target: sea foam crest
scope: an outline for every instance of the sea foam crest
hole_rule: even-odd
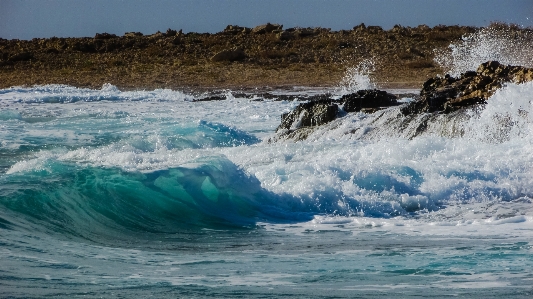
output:
[[[465,128],[469,128],[465,137],[473,138],[492,143],[498,143],[516,139],[522,139],[533,135],[533,82],[528,82],[523,84],[509,84],[503,88],[498,90],[487,102],[483,110],[470,119]]]
[[[499,26],[496,25],[483,28],[476,32],[465,36],[459,42],[450,44],[446,50],[435,50],[435,62],[441,66],[447,74],[454,76],[458,76],[462,73],[469,71],[476,70],[479,65],[487,61],[496,60],[503,64],[533,67],[533,31],[527,30],[520,31],[508,26]]]
[[[44,85],[37,85],[29,88],[23,87],[13,87],[6,89],[0,90],[0,99],[9,102],[44,103],[69,103],[82,101],[83,102],[112,101],[175,101],[192,100],[192,97],[179,91],[175,91],[168,89],[156,89],[152,91],[141,90],[131,91],[121,91],[114,85],[107,83],[99,90],[84,88],[79,88],[67,85],[56,84]]]

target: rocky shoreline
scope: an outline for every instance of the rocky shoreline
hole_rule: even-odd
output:
[[[271,87],[278,88],[289,86],[333,86],[339,83],[347,69],[366,59],[372,59],[375,63],[375,70],[372,76],[381,88],[418,88],[428,79],[444,71],[432,61],[436,51],[445,49],[451,42],[457,41],[466,34],[473,33],[480,28],[460,26],[436,26],[432,28],[423,25],[413,28],[398,25],[387,31],[378,26],[359,25],[349,30],[332,31],[326,28],[288,28],[275,24],[266,24],[252,28],[230,25],[220,32],[213,34],[176,31],[170,29],[150,35],[129,32],[121,36],[105,33],[97,33],[94,37],[74,38],[53,38],[25,40],[12,40],[0,39],[0,88],[41,84],[67,84],[78,87],[100,88],[104,83],[110,83],[123,90],[166,88],[188,90],[208,90],[230,88],[234,90]]]
[[[410,126],[410,122],[423,120],[415,127],[413,137],[427,130],[428,117],[445,114],[467,109],[482,107],[496,91],[509,83],[522,83],[533,81],[533,69],[520,66],[503,65],[496,61],[489,61],[479,65],[476,71],[469,71],[457,77],[447,75],[443,77],[437,76],[429,79],[424,83],[419,95],[415,100],[401,106],[396,117],[402,128]],[[398,97],[385,91],[375,90],[362,90],[336,98],[323,95],[304,103],[298,105],[294,110],[281,116],[281,122],[276,131],[276,135],[269,139],[269,142],[276,142],[282,140],[292,140],[297,141],[305,139],[318,128],[350,113],[359,112],[370,114],[394,106],[399,106]]]

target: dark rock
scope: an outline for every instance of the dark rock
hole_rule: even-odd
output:
[[[172,37],[177,35],[178,33],[178,31],[174,30],[169,28],[164,35],[166,36],[164,37]]]
[[[282,30],[283,25],[267,23],[267,24],[257,26],[253,28],[251,32],[257,34],[261,34],[270,33],[276,30]]]
[[[366,30],[370,33],[373,33],[374,34],[382,32],[383,30],[381,26],[367,26]]]
[[[21,52],[11,55],[8,59],[8,61],[11,62],[26,61],[30,60],[34,58],[33,54],[29,52]]]
[[[171,44],[176,45],[182,44],[182,40],[180,36],[174,36],[170,41]]]
[[[49,53],[56,54],[60,52],[58,49],[51,47],[52,48],[47,48],[42,51],[45,53]]]
[[[281,123],[276,130],[277,132],[284,131],[291,131],[302,128],[308,127],[319,126],[328,123],[336,118],[338,110],[338,106],[329,99],[325,99],[299,104],[294,110],[289,113],[283,114],[281,118]]]
[[[215,62],[228,61],[235,61],[242,60],[246,58],[246,55],[242,48],[236,48],[232,50],[224,50],[214,55],[211,59],[211,61]]]
[[[528,68],[517,66],[503,65],[496,61],[489,61],[480,65],[476,72],[470,71],[462,74],[457,78],[447,75],[444,77],[436,77],[428,79],[424,84],[420,94],[420,99],[402,108],[403,115],[431,112],[448,113],[462,108],[485,103],[494,92],[508,82],[521,83],[528,81],[533,81],[533,68]]]
[[[277,35],[280,40],[289,40],[295,37],[294,36],[291,32],[285,31],[281,31],[283,32],[278,33],[278,35]]]
[[[359,24],[361,25],[354,26],[352,30],[356,32],[360,32],[366,30],[366,25],[363,23]]]
[[[117,38],[117,35],[113,34],[105,33],[96,33],[94,39],[108,39]]]
[[[227,99],[226,95],[210,95],[212,96],[208,96],[201,98],[197,98],[193,99],[193,102],[206,101],[218,101],[225,100]]]
[[[92,53],[96,52],[95,46],[94,43],[90,42],[75,42],[74,44],[73,42],[72,49],[74,51],[78,51],[86,53]]]
[[[355,93],[345,95],[339,100],[344,106],[344,111],[349,112],[358,112],[364,109],[369,108],[373,108],[366,111],[377,111],[377,108],[399,105],[396,99],[397,97],[384,91],[373,89],[375,90],[360,90]]]

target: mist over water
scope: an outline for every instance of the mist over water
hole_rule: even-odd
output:
[[[193,102],[194,96],[179,91],[165,90],[123,92],[108,83],[98,91],[62,85],[14,87],[0,91],[0,288],[7,297],[111,297],[115,296],[198,297],[305,297],[402,296],[525,297],[532,295],[533,175],[533,83],[509,84],[494,94],[482,108],[441,115],[404,116],[397,106],[371,114],[357,113],[346,114],[312,132],[306,141],[268,143],[280,121],[280,114],[291,111],[300,101],[276,101],[236,96],[229,90],[225,100]],[[515,46],[515,39],[480,31],[454,46],[441,59],[452,72],[475,69],[482,59],[503,57],[502,63],[527,62],[527,42]],[[350,70],[334,92],[336,96],[374,86],[371,81],[372,61],[365,61]],[[422,123],[427,127],[423,134],[416,130]],[[295,91],[303,96],[317,90]]]

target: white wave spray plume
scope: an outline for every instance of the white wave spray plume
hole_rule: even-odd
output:
[[[348,68],[343,78],[341,80],[337,92],[342,95],[352,93],[364,89],[371,89],[375,88],[375,84],[370,76],[375,70],[375,62],[371,59],[365,59],[360,62],[355,66]]]
[[[496,60],[503,64],[533,67],[533,30],[521,30],[511,25],[493,24],[474,33],[464,36],[460,42],[450,44],[448,48],[444,50],[435,50],[435,61],[443,68],[446,73],[456,77],[467,71],[475,71],[480,64],[487,61]]]

